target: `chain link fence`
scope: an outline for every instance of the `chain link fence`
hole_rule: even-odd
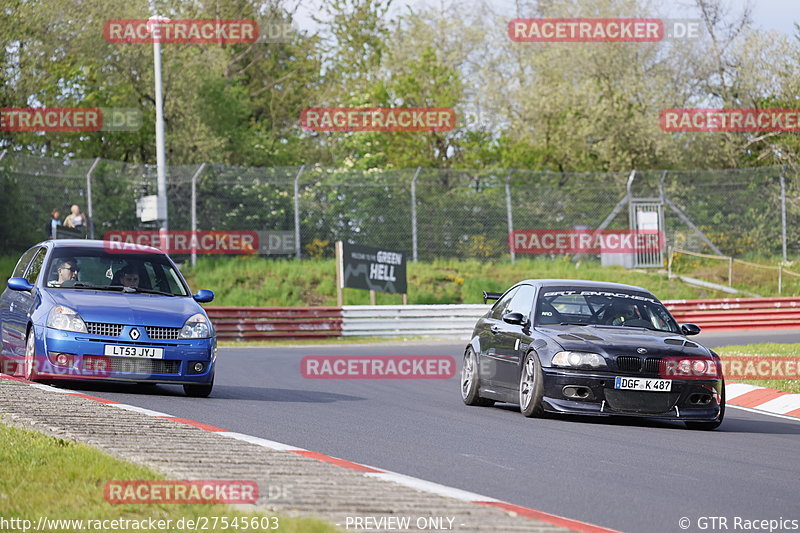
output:
[[[653,200],[662,206],[667,244],[694,251],[742,257],[800,254],[800,180],[797,172],[779,166],[726,170],[657,171],[570,173],[506,170],[409,169],[360,171],[314,167],[248,168],[206,164],[168,167],[168,213],[170,230],[285,230],[300,233],[300,257],[332,256],[336,239],[405,251],[414,259],[427,261],[439,258],[497,259],[509,256],[508,237],[510,229],[629,229],[631,225],[626,201]],[[0,160],[4,208],[0,220],[0,240],[4,254],[14,254],[45,238],[51,209],[60,209],[63,217],[75,203],[90,215],[89,235],[100,239],[107,231],[158,229],[158,222],[143,222],[137,217],[136,202],[143,196],[157,194],[155,166],[96,159],[58,160],[6,151]]]

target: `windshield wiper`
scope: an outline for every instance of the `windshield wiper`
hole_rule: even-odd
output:
[[[150,294],[154,294],[170,296],[176,296],[175,294],[167,292],[157,290],[153,289],[140,288],[136,288],[131,291],[133,292],[137,292]]]
[[[118,286],[104,285],[97,285],[86,283],[80,282],[71,285],[67,285],[55,286],[58,288],[77,288],[81,289],[102,290],[119,290]]]
[[[115,289],[120,290],[125,293],[139,293],[156,294],[170,296],[177,296],[174,294],[157,290],[138,287],[129,287],[121,285],[109,285],[108,287]]]
[[[584,323],[574,322],[562,322],[558,325],[562,325],[562,326],[566,325],[585,326],[594,326],[595,324]]]
[[[56,287],[59,288],[73,288],[95,290],[118,291],[126,293],[138,293],[156,294],[170,296],[176,296],[175,294],[152,289],[127,287],[122,285],[97,285],[80,282],[76,282],[75,284],[71,285]]]

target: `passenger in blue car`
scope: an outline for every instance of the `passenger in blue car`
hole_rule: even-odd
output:
[[[133,288],[138,288],[139,286],[140,278],[138,273],[132,265],[129,265],[120,270],[119,275],[120,282],[124,287]]]

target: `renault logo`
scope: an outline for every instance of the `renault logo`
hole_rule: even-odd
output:
[[[129,334],[130,336],[133,340],[137,340],[139,338],[140,334],[137,328],[132,328]]]
[[[648,351],[644,348],[637,348],[637,353],[642,354],[646,354],[647,352]]]

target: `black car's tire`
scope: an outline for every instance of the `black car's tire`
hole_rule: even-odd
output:
[[[543,407],[542,403],[543,391],[543,381],[541,367],[537,354],[534,352],[530,352],[525,357],[520,375],[519,390],[519,395],[520,409],[523,415],[527,417],[537,417],[543,415]]]
[[[722,423],[724,418],[726,406],[725,384],[723,379],[722,386],[722,391],[720,409],[720,414],[716,420],[707,422],[703,421],[688,421],[684,422],[687,429],[694,430],[705,430],[705,431],[717,429]]]
[[[464,360],[462,366],[461,378],[460,382],[461,386],[461,396],[465,404],[473,406],[491,406],[495,404],[494,400],[483,398],[479,395],[480,382],[477,357],[473,349],[468,347],[464,355]]]
[[[26,338],[26,343],[25,356],[23,364],[23,377],[28,380],[33,381],[38,380],[38,375],[36,369],[35,344],[35,335],[33,327],[31,327],[28,332]]]
[[[207,384],[198,385],[194,384],[184,384],[183,387],[185,394],[190,397],[205,398],[209,396],[212,391],[213,387],[213,380],[211,383]]]

